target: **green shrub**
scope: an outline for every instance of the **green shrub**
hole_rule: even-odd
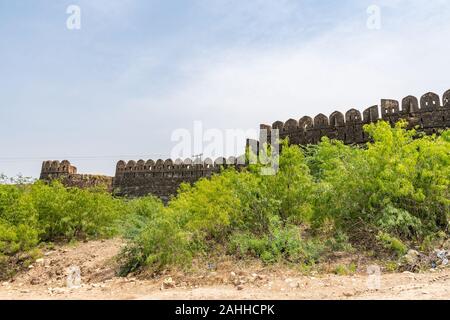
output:
[[[261,174],[261,165],[253,165],[241,171],[227,169],[209,179],[203,179],[192,185],[182,185],[177,196],[169,203],[168,207],[158,209],[158,219],[146,222],[141,232],[134,232],[132,244],[128,250],[131,263],[125,269],[132,270],[145,265],[156,270],[180,262],[187,263],[193,256],[214,254],[217,248],[224,248],[225,252],[242,258],[255,257],[267,263],[286,261],[304,266],[313,264],[331,251],[351,251],[354,244],[369,250],[380,244],[397,255],[403,254],[407,247],[404,243],[419,244],[432,234],[448,230],[449,210],[450,146],[450,135],[448,130],[438,136],[420,136],[413,130],[405,130],[405,123],[399,123],[393,129],[388,123],[382,122],[365,126],[373,141],[362,147],[345,145],[341,142],[324,138],[319,145],[303,148],[287,145],[287,141],[283,141],[283,151],[279,157],[279,170],[276,175],[268,176]],[[312,228],[312,232],[301,232]]]
[[[120,272],[123,276],[135,270],[142,266],[146,266],[153,271],[160,271],[169,265],[175,265],[186,266],[191,260],[190,237],[189,233],[181,230],[173,218],[160,215],[148,221],[147,226],[137,235],[132,240],[120,255],[119,259],[123,262]]]
[[[329,253],[335,251],[348,251],[355,247],[368,250],[383,247],[399,256],[405,253],[408,246],[419,246],[431,249],[435,239],[448,239],[450,212],[450,131],[444,131],[440,135],[424,136],[412,130],[405,130],[405,123],[400,122],[393,128],[384,121],[364,126],[373,141],[363,146],[350,146],[324,137],[319,145],[303,147],[291,146],[283,140],[278,172],[274,175],[261,175],[261,165],[253,165],[239,171],[229,168],[208,179],[201,179],[193,185],[183,184],[176,195],[165,208],[154,196],[133,200],[115,199],[104,190],[65,188],[58,182],[47,184],[40,182],[26,185],[27,179],[20,178],[15,185],[0,184],[0,261],[19,253],[32,250],[39,242],[105,237],[121,232],[130,242],[121,255],[124,274],[142,267],[157,271],[173,265],[186,267],[194,257],[229,253],[241,258],[254,257],[268,263],[284,261],[306,267],[313,265]],[[0,177],[1,181],[10,183],[5,177]]]
[[[126,202],[126,214],[122,214],[119,220],[120,233],[127,239],[134,239],[138,234],[144,230],[151,221],[156,218],[160,215],[162,211],[164,206],[162,202],[158,198],[151,196],[144,197],[133,199]]]
[[[389,250],[395,253],[399,257],[405,254],[407,254],[406,253],[408,249],[404,243],[399,239],[388,234],[383,232],[380,232],[377,237],[378,240],[384,248]]]
[[[38,232],[31,227],[26,225],[22,224],[15,226],[0,221],[0,255],[13,255],[21,251],[28,251],[32,249],[37,245],[39,240],[38,236]]]
[[[35,210],[37,210],[39,219],[39,226],[42,241],[67,240],[80,238],[110,236],[117,232],[115,222],[125,210],[123,201],[114,198],[104,190],[92,189],[65,188],[62,184],[56,181],[48,185],[42,182],[35,183],[31,188],[30,193]]]
[[[271,235],[257,237],[251,234],[234,234],[230,240],[230,254],[236,254],[241,257],[252,257],[259,258],[266,264],[285,261],[291,263],[311,265],[319,261],[325,248],[320,242],[302,239],[297,226],[289,226],[283,229],[277,230]]]
[[[70,241],[80,239],[104,237],[112,236],[118,232],[118,220],[129,212],[125,201],[114,198],[104,190],[95,189],[85,190],[74,188],[64,188],[61,183],[56,181],[49,184],[38,182],[31,184],[27,184],[25,179],[7,179],[3,177],[3,181],[15,184],[0,184],[0,262],[0,277],[4,277],[10,274],[12,268],[8,267],[14,256],[34,253],[37,245],[44,241]]]
[[[335,267],[334,272],[335,274],[340,275],[350,275],[355,273],[357,269],[357,265],[355,263],[351,263],[348,265],[344,265],[340,264]]]
[[[380,219],[377,223],[381,230],[383,230],[390,234],[393,234],[399,237],[406,239],[418,238],[423,232],[422,228],[423,228],[422,224],[419,218],[413,216],[408,212],[406,210],[394,208],[393,206],[389,205],[382,210]]]
[[[261,236],[249,233],[235,233],[230,238],[230,253],[236,253],[240,256],[249,256],[261,258],[263,262],[268,263],[283,261],[310,265],[320,260],[320,258],[325,249],[323,242],[303,238],[299,226],[293,225],[283,225],[279,217],[275,216],[271,220],[271,225],[267,234]]]
[[[365,130],[370,134],[374,141],[361,148],[349,146],[324,138],[321,144],[308,151],[311,155],[310,164],[320,187],[315,199],[314,225],[319,229],[327,219],[333,220],[337,228],[344,230],[347,234],[361,238],[361,230],[379,230],[394,234],[404,240],[421,239],[427,234],[446,229],[448,225],[450,203],[449,196],[450,160],[450,146],[448,138],[448,131],[439,136],[426,136],[418,137],[414,130],[408,131],[404,130],[405,123],[400,122],[393,129],[385,122],[365,126]]]

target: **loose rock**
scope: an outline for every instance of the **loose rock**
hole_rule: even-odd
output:
[[[163,289],[174,288],[176,286],[175,283],[171,277],[169,277],[165,279],[164,280],[161,287]]]

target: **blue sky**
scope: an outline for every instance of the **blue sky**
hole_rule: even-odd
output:
[[[113,174],[116,159],[167,158],[174,144],[171,140],[171,133],[178,128],[192,129],[194,121],[201,120],[205,129],[256,129],[260,124],[321,113],[329,114],[335,110],[344,111],[352,107],[362,109],[378,103],[381,98],[399,99],[410,94],[418,96],[431,90],[441,95],[450,85],[448,78],[450,71],[450,4],[445,0],[326,1],[322,0],[194,0],[190,1],[98,0],[0,0],[0,171],[10,176],[20,173],[37,177],[42,159],[69,159],[81,172]],[[81,30],[67,30],[66,25],[66,8],[73,3],[81,8]],[[381,30],[371,30],[366,27],[369,5],[378,5],[381,10]]]

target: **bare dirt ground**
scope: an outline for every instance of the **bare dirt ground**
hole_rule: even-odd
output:
[[[0,284],[0,299],[183,299],[265,299],[269,300],[286,299],[450,299],[450,269],[438,269],[433,272],[415,274],[409,273],[383,273],[380,278],[374,278],[361,271],[353,275],[320,274],[307,276],[286,268],[265,268],[260,265],[243,266],[232,262],[225,263],[214,271],[197,272],[189,275],[174,272],[155,278],[116,277],[115,272],[116,264],[114,258],[124,244],[120,239],[105,240],[57,247],[53,250],[44,252],[44,256],[36,261],[27,271],[19,274],[12,280]],[[74,288],[67,287],[67,269],[75,265],[81,269],[81,286]],[[379,286],[375,288],[377,282]]]

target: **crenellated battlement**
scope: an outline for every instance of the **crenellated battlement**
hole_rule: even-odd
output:
[[[245,159],[244,155],[239,157],[230,157],[228,158],[220,157],[213,161],[209,158],[204,160],[188,158],[184,160],[180,159],[173,160],[169,159],[164,160],[160,159],[155,161],[151,159],[146,161],[141,159],[137,161],[131,160],[127,162],[120,160],[116,165],[116,176],[132,172],[133,173],[163,173],[161,172],[170,173],[184,173],[188,176],[190,172],[197,171],[216,171],[223,166],[236,166],[240,164],[245,164]]]
[[[291,144],[305,145],[318,143],[324,136],[343,141],[347,144],[359,144],[367,142],[369,138],[363,129],[363,125],[383,120],[393,125],[401,119],[407,120],[409,128],[415,128],[428,134],[436,133],[442,129],[450,128],[450,89],[442,95],[442,102],[438,94],[430,92],[425,94],[419,99],[414,96],[408,96],[402,99],[400,104],[398,100],[388,99],[382,99],[380,106],[375,105],[365,109],[362,113],[354,107],[343,113],[335,111],[328,116],[321,113],[314,117],[304,116],[298,120],[290,119],[284,122],[276,121],[271,125],[261,124],[260,129],[266,129],[268,143],[270,142],[273,130],[278,128],[280,139],[288,137]],[[66,186],[89,187],[106,184],[115,195],[136,197],[152,194],[167,202],[171,195],[175,195],[182,182],[193,183],[202,178],[207,178],[220,171],[221,167],[228,167],[232,166],[239,169],[246,166],[245,156],[211,159],[171,159],[118,161],[116,167],[115,177],[77,174],[77,168],[68,161],[43,161],[40,179],[45,180],[60,179]],[[248,139],[247,146],[251,148],[253,153],[257,154],[259,142]]]
[[[317,115],[313,118],[308,116],[304,116],[298,120],[290,119],[285,122],[280,121],[276,121],[271,125],[262,124],[259,128],[267,130],[268,134],[267,141],[270,141],[271,130],[278,129],[280,138],[284,138],[289,137],[291,144],[317,144],[324,135],[332,139],[341,140],[348,144],[357,144],[367,142],[369,138],[362,128],[365,124],[377,122],[379,120],[384,120],[392,124],[392,125],[402,119],[407,120],[409,128],[416,128],[428,134],[435,133],[439,130],[450,127],[450,89],[443,94],[442,105],[440,98],[437,94],[430,92],[423,95],[420,99],[420,105],[418,99],[414,96],[408,96],[402,99],[401,108],[398,100],[388,99],[382,99],[380,106],[376,105],[370,107],[361,112],[353,107],[343,114],[339,111],[335,111],[328,117],[322,113]]]
[[[56,160],[52,161],[45,161],[43,162],[40,176],[40,180],[44,180],[48,181],[55,180],[60,180],[65,186],[69,187],[73,187],[84,188],[102,186],[100,187],[105,187],[109,190],[112,190],[112,182],[114,178],[102,175],[82,174],[77,174],[77,168],[71,164],[68,160],[64,160],[60,162]]]
[[[41,178],[42,180],[45,176],[52,175],[75,174],[77,174],[77,169],[76,167],[71,165],[71,163],[67,160],[59,161],[55,160],[57,161],[44,161],[42,165],[41,174]]]
[[[201,178],[209,178],[215,173],[220,172],[221,167],[228,167],[232,166],[239,169],[245,165],[245,155],[240,157],[218,158],[214,161],[209,158],[204,160],[188,158],[184,160],[180,159],[155,160],[139,160],[137,161],[131,160],[127,162],[120,160],[116,166],[116,173],[113,182],[113,189],[115,194],[119,196],[141,196],[149,194],[155,195],[166,201],[168,200],[170,195],[174,195],[182,182],[193,183]]]

